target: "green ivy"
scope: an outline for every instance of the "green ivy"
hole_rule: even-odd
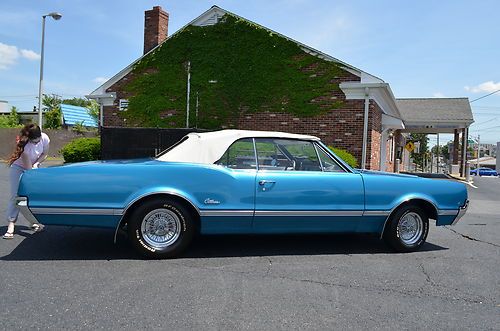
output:
[[[328,96],[339,87],[335,79],[342,71],[336,63],[320,59],[303,51],[297,44],[241,19],[226,14],[217,25],[203,27],[189,26],[173,36],[154,51],[143,58],[133,68],[131,78],[124,88],[130,94],[128,112],[119,113],[132,125],[155,127],[176,127],[183,126],[186,118],[187,62],[191,62],[191,74],[190,123],[195,123],[196,92],[199,92],[199,110],[198,127],[209,129],[216,129],[238,118],[241,112],[256,112],[261,111],[286,112],[299,117],[319,115],[329,109],[339,107],[342,103],[332,100],[331,105],[325,111],[314,99],[323,96]],[[167,111],[174,111],[174,116],[164,116]],[[311,66],[315,67],[313,73],[304,69]]]

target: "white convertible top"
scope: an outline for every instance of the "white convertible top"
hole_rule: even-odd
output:
[[[266,138],[299,139],[304,140],[319,141],[320,139],[314,136],[294,134],[280,132],[262,131],[236,130],[223,130],[214,132],[198,133],[190,133],[183,138],[180,143],[157,159],[160,161],[182,162],[212,164],[220,159],[227,149],[237,140],[245,138]]]

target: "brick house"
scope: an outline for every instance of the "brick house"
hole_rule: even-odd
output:
[[[144,76],[157,74],[159,70],[156,66],[149,67],[143,64],[152,58],[163,55],[162,48],[168,50],[169,44],[190,27],[211,27],[224,22],[224,18],[229,16],[248,23],[272,36],[276,36],[296,45],[305,57],[313,57],[322,63],[332,63],[338,68],[327,83],[334,87],[330,90],[323,90],[307,102],[322,110],[313,116],[301,116],[286,110],[288,100],[281,100],[283,111],[262,104],[257,111],[250,111],[243,98],[237,110],[220,121],[217,128],[233,128],[255,130],[266,130],[315,135],[330,145],[347,150],[355,156],[362,168],[386,171],[395,171],[395,159],[404,159],[405,134],[400,132],[405,126],[395,98],[388,83],[364,71],[324,53],[236,15],[214,5],[208,10],[169,37],[168,28],[169,15],[158,6],[145,12],[144,47],[144,55],[121,71],[87,96],[96,100],[101,104],[101,123],[105,126],[152,126],[130,121],[129,99],[133,104],[134,93],[130,90],[130,83]],[[158,122],[173,127],[183,127],[182,118],[186,118],[186,107],[166,106],[158,112]],[[300,72],[310,78],[311,85],[317,77],[324,75],[324,66],[311,63],[300,68]],[[176,99],[184,100],[186,96],[185,92],[165,97],[170,92],[165,90],[164,102],[175,104]],[[141,106],[149,107],[148,100],[143,100]],[[301,89],[315,89],[306,83]],[[194,108],[192,95],[190,104],[192,113]],[[302,61],[302,54],[292,58]],[[153,90],[157,84],[154,80],[150,85]],[[217,115],[212,114],[211,119],[218,119]],[[142,66],[142,70],[137,70],[137,66]]]

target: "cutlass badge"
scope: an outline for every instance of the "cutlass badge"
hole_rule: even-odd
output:
[[[204,200],[204,204],[220,204],[220,201],[214,199],[208,198]]]

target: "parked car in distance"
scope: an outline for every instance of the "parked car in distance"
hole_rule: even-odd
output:
[[[134,247],[145,256],[156,258],[177,257],[186,248],[197,233],[205,235],[216,234],[337,233],[372,233],[383,239],[396,251],[405,252],[418,250],[425,242],[429,229],[429,221],[434,219],[438,226],[455,224],[465,213],[468,205],[466,185],[455,181],[426,179],[415,176],[353,169],[334,154],[317,137],[276,132],[232,130],[223,130],[209,133],[190,133],[155,159],[140,160],[94,161],[26,171],[20,180],[17,203],[25,217],[49,225],[97,227],[115,229],[115,239],[118,229],[125,229]]]
[[[471,175],[478,175],[479,172],[479,176],[498,176],[498,174],[496,170],[488,168],[480,168],[472,170],[470,172]]]

